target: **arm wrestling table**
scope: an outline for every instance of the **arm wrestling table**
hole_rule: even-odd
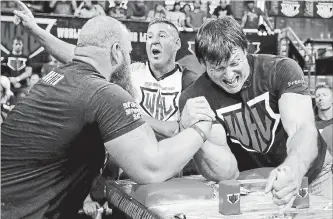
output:
[[[332,208],[332,200],[310,194],[310,207],[305,209],[299,209],[293,208],[287,213],[283,215],[278,215],[278,206],[275,205],[272,200],[271,194],[265,194],[263,190],[265,184],[251,185],[246,188],[250,191],[250,193],[241,197],[240,202],[241,210],[241,214],[237,215],[223,215],[219,213],[218,184],[206,180],[201,176],[196,175],[194,176],[183,177],[185,178],[199,181],[205,183],[213,188],[214,193],[212,197],[193,200],[171,200],[158,204],[153,204],[146,208],[134,199],[131,195],[132,186],[136,184],[128,180],[122,180],[111,183],[122,192],[112,192],[108,193],[108,197],[109,203],[118,208],[130,216],[127,218],[141,219],[145,218],[152,219],[156,218],[161,219],[165,219],[178,218],[173,216],[181,213],[185,215],[187,219],[197,219],[232,218],[236,219],[241,218],[259,219],[262,218],[278,218],[317,219],[330,219],[333,217]],[[246,174],[240,179],[252,179],[257,177],[252,174]]]

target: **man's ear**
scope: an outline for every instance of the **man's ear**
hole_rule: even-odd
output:
[[[177,52],[181,47],[181,40],[179,37],[176,41],[176,47],[177,45],[176,49],[177,47]]]
[[[118,68],[122,63],[123,59],[123,55],[121,50],[120,45],[119,43],[114,43],[111,47],[111,63],[113,68]]]

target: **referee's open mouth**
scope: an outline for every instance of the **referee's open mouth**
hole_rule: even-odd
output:
[[[157,48],[153,48],[152,50],[151,48],[151,52],[153,56],[153,58],[157,59],[160,58],[160,57],[162,53],[162,51],[161,50]]]

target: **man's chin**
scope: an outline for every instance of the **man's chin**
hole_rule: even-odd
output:
[[[165,62],[164,64],[162,58],[156,59],[152,58],[150,59],[149,60],[150,64],[157,68],[161,68],[165,66]]]
[[[225,84],[221,85],[220,83],[219,86],[220,87],[226,91],[227,92],[231,94],[234,94],[240,92],[240,91],[242,87],[239,85],[235,87],[231,87]]]

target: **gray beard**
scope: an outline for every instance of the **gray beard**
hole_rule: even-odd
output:
[[[129,70],[129,66],[124,62],[111,76],[109,81],[118,85],[124,89],[126,91],[133,97],[134,97],[134,93],[132,84]]]

